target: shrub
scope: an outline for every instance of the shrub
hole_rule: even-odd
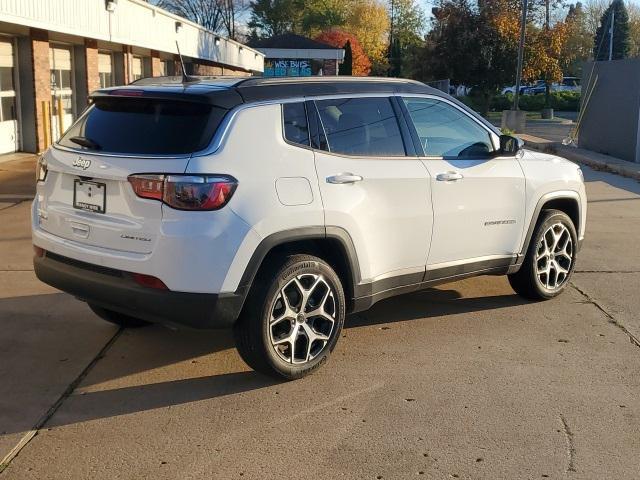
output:
[[[578,111],[580,103],[580,93],[568,91],[551,92],[551,108],[558,111]],[[519,109],[526,111],[541,111],[545,106],[545,94],[537,95],[521,95],[519,101]],[[492,98],[490,106],[490,111],[499,111],[511,109],[513,102],[513,95],[509,93],[504,95],[497,95]],[[458,97],[458,99],[474,110],[479,111],[481,110],[477,97],[471,96]]]

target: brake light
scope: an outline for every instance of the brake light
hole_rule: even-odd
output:
[[[168,287],[159,279],[150,275],[143,274],[137,273],[133,273],[132,275],[135,282],[142,286],[150,288],[158,289],[163,290],[168,290]]]
[[[35,245],[33,245],[34,252],[34,256],[38,258],[43,258],[45,255],[45,250],[42,248]]]
[[[139,97],[144,95],[144,90],[121,89],[120,89],[116,89],[109,92],[110,95],[122,96],[131,97]]]
[[[166,204],[176,209],[185,210],[217,210],[225,206],[231,198],[237,186],[237,181],[232,177],[224,175],[142,175],[132,175],[128,178],[137,196],[150,199],[161,200]]]
[[[163,194],[164,175],[133,175],[128,177],[128,179],[131,184],[137,196],[144,198],[162,200]]]

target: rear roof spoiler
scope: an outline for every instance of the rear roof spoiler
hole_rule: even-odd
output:
[[[181,86],[161,87],[148,87],[136,86],[114,87],[97,90],[91,93],[90,98],[93,102],[99,99],[114,98],[136,98],[179,101],[190,102],[203,103],[212,105],[229,110],[244,102],[241,96],[235,89],[226,88],[212,89],[202,89],[185,87]]]

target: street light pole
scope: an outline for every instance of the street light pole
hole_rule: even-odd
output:
[[[389,63],[388,76],[392,76],[393,71],[394,67],[394,47],[393,43],[394,39],[393,37],[394,33],[394,0],[391,0],[391,13],[390,20],[389,43]]]
[[[612,6],[611,13],[611,23],[609,31],[609,61],[613,60],[612,59],[613,53],[613,42],[614,26],[615,14],[615,10]]]
[[[519,98],[520,90],[521,78],[523,63],[524,48],[526,27],[527,12],[528,4],[528,0],[523,0],[523,8],[521,22],[520,38],[519,42],[518,57],[517,61],[516,84],[514,95],[513,110],[519,110]]]

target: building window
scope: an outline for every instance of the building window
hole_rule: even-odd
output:
[[[14,70],[13,45],[11,40],[0,39],[0,122],[11,121],[16,119],[16,110],[15,103],[16,95],[14,83]]]
[[[114,86],[113,73],[113,57],[111,52],[105,51],[100,51],[98,54],[98,67],[100,82],[100,87],[103,88]]]
[[[70,47],[53,45],[49,49],[52,99],[52,127],[54,140],[57,140],[66,129],[73,123],[74,115],[74,111],[72,71],[72,52]],[[63,108],[59,113],[59,106]]]
[[[161,60],[160,67],[160,72],[161,76],[171,76],[175,75],[175,64],[173,60]]]
[[[149,76],[148,72],[147,63],[148,63],[144,57],[138,56],[133,56],[132,61],[131,80],[133,81]]]

